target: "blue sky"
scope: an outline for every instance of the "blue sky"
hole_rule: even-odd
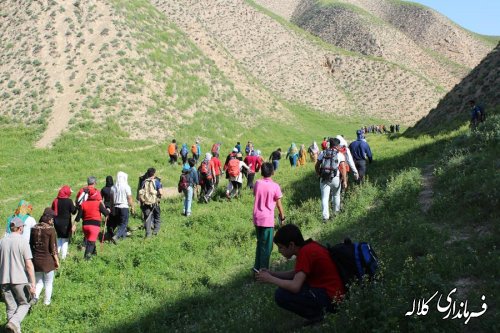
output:
[[[480,34],[500,36],[500,0],[412,0],[412,2],[420,3],[436,10],[464,28]]]

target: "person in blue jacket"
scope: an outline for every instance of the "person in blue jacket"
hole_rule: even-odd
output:
[[[364,138],[362,129],[356,132],[357,136],[357,140],[352,142],[349,146],[349,151],[350,149],[356,167],[358,171],[359,176],[358,183],[363,182],[365,174],[367,169],[366,164],[366,160],[370,163],[372,162],[372,153],[370,148],[368,144]]]

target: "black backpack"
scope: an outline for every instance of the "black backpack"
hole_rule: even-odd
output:
[[[327,243],[327,248],[333,261],[335,262],[346,291],[352,283],[361,283],[365,275],[368,275],[370,282],[374,278],[378,265],[378,259],[372,247],[367,242],[354,243],[348,238],[346,238],[343,243],[331,246]]]

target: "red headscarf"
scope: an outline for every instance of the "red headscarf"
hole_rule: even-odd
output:
[[[56,199],[55,198],[52,204],[52,209],[55,213],[57,217],[58,214],[58,200],[61,199],[68,198],[70,197],[72,192],[71,188],[67,185],[63,185],[65,186],[62,186],[58,193],[58,195]]]

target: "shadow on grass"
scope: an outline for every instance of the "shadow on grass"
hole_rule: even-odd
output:
[[[442,244],[448,235],[435,228],[435,221],[423,215],[416,199],[420,190],[420,172],[415,168],[422,168],[437,157],[444,142],[437,142],[390,159],[378,161],[369,166],[370,182],[361,186],[352,186],[347,195],[346,210],[332,224],[320,225],[318,220],[299,223],[306,237],[312,229],[322,228],[318,241],[334,243],[341,241],[344,236],[351,236],[353,240],[368,241],[374,246],[380,257],[384,279],[378,288],[355,291],[349,300],[341,308],[338,314],[332,316],[321,326],[306,329],[308,331],[350,332],[359,331],[426,331],[455,332],[463,330],[463,322],[442,320],[437,312],[430,313],[425,319],[403,316],[410,308],[412,299],[426,296],[432,290],[449,291],[453,287],[443,277],[447,269],[431,259],[433,254],[442,253]],[[105,332],[226,332],[237,331],[260,332],[282,332],[301,331],[302,319],[278,308],[273,301],[274,286],[254,284],[250,270],[236,274],[228,283],[221,285],[212,285],[209,279],[199,278],[191,285],[186,287],[187,298],[158,305],[156,310],[134,319],[134,309],[130,309],[132,319],[116,328],[99,330]],[[311,172],[300,180],[291,183],[290,204],[298,206],[315,197],[319,206],[319,191],[315,174]],[[468,324],[470,331],[483,331],[484,326],[477,321]],[[388,192],[386,188],[389,175],[395,177],[392,182],[398,184]],[[280,265],[290,267],[291,263]],[[450,260],[455,260],[450,253]]]

